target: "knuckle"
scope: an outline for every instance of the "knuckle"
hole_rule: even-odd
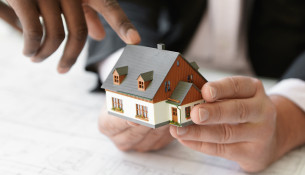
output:
[[[222,142],[220,143],[229,143],[232,138],[233,134],[233,130],[231,126],[226,124],[227,125],[221,125],[222,130],[222,134],[221,134],[222,136],[220,141]]]
[[[264,87],[262,81],[258,79],[254,78],[253,77],[254,84],[256,88],[256,92],[262,90],[264,90]]]
[[[117,1],[115,0],[103,0],[103,3],[106,8],[110,9],[110,10],[119,8],[119,5]]]
[[[265,104],[263,109],[262,111],[265,117],[272,118],[270,119],[275,119],[277,114],[277,112],[276,107],[271,103],[273,102],[268,102],[270,103]]]
[[[215,149],[215,155],[218,156],[223,156],[225,153],[225,145],[221,144],[216,144]]]
[[[205,132],[202,131],[201,127],[193,127],[195,128],[189,127],[188,130],[188,135],[193,135],[193,138],[199,138],[204,140],[205,138]]]
[[[73,31],[71,31],[71,34],[72,36],[76,41],[83,42],[86,40],[88,33],[88,27],[87,29],[86,25],[83,26],[76,29],[75,28],[75,32]]]
[[[229,77],[229,81],[231,85],[231,89],[233,90],[233,97],[236,97],[238,94],[240,90],[240,86],[239,81],[238,81],[234,78],[233,77]]]
[[[239,122],[244,123],[242,122],[247,122],[248,118],[249,111],[246,105],[243,101],[237,100],[235,100],[236,109],[239,111],[238,118],[239,116]]]
[[[42,38],[43,33],[41,32],[43,31],[39,31],[31,30],[33,31],[29,31],[25,33],[25,37],[30,40],[40,42]]]
[[[123,19],[121,22],[120,22],[118,27],[121,28],[125,29],[134,28],[133,24],[131,22],[128,18]]]
[[[57,44],[57,42],[61,43],[65,38],[65,33],[57,33],[53,35],[52,38]]]
[[[76,61],[77,57],[72,57],[70,58],[69,58],[61,60],[60,66],[64,68],[69,67],[71,67]]]
[[[218,103],[216,103],[216,109],[217,111],[215,116],[215,120],[217,123],[221,123],[222,122],[223,114],[223,110],[222,106]]]

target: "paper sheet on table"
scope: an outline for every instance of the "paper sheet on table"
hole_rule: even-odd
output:
[[[0,46],[1,50],[0,59],[0,175],[98,175],[135,174],[148,175],[152,174],[165,175],[200,174],[246,174],[241,171],[236,163],[223,159],[205,155],[186,148],[175,142],[160,151],[148,153],[140,153],[132,152],[124,153],[118,150],[108,139],[98,132],[97,125],[98,116],[105,96],[99,94],[92,94],[88,92],[94,85],[95,79],[94,75],[83,72],[84,54],[81,59],[68,75],[58,75],[55,70],[60,51],[44,63],[37,65],[32,63],[21,55],[22,44],[19,37],[7,31],[7,35],[0,35]],[[293,174],[300,175],[305,173],[305,151],[303,147],[292,152],[279,161],[261,174]]]

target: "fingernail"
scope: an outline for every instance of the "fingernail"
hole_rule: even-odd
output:
[[[136,126],[140,125],[138,124],[133,122],[127,121],[127,124],[133,127]]]
[[[206,121],[209,117],[209,113],[206,109],[202,108],[199,108],[199,116],[200,122],[202,122]]]
[[[29,57],[33,57],[35,54],[35,52],[23,52],[24,56]]]
[[[186,127],[177,127],[177,135],[184,135],[188,130],[188,128]]]
[[[215,99],[217,94],[217,92],[215,88],[213,87],[209,87],[210,94],[213,99]]]
[[[68,72],[70,69],[69,67],[58,67],[58,69],[57,69],[59,73],[63,74]]]
[[[32,62],[37,63],[42,62],[44,60],[37,57],[33,56],[35,57],[32,57],[30,58]]]
[[[134,29],[132,28],[128,30],[126,35],[127,37],[128,43],[126,44],[136,44],[140,43],[141,40],[140,37],[139,33]]]

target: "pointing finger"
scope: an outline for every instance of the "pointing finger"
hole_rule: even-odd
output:
[[[103,15],[103,16],[109,24],[125,43],[130,44],[136,44],[140,43],[140,35],[121,8],[116,0],[87,0],[88,5],[98,12]]]

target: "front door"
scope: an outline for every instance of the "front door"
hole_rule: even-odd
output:
[[[173,107],[172,108],[172,118],[173,122],[178,122],[177,112],[177,108]]]

